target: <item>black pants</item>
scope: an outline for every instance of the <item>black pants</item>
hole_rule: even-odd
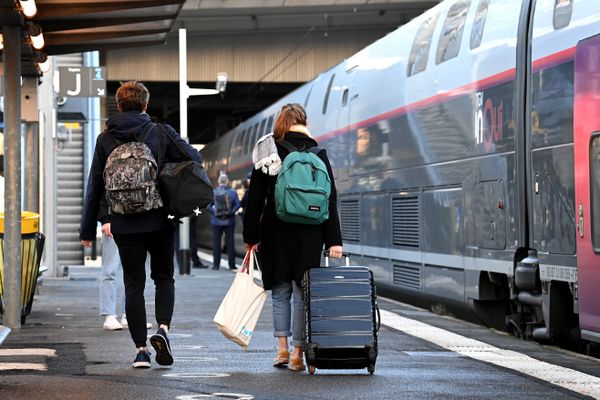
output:
[[[155,285],[155,314],[157,323],[170,325],[174,306],[174,281],[173,277],[174,271],[173,261],[174,243],[173,228],[170,227],[161,231],[131,234],[115,234],[114,238],[118,247],[124,274],[125,294],[125,306],[129,330],[136,347],[146,347],[147,330],[146,325],[146,314],[144,292],[146,278],[145,263],[148,251],[151,257],[151,277]]]
[[[221,240],[223,232],[225,233],[226,241],[226,246],[228,257],[228,263],[230,268],[235,268],[235,256],[234,239],[235,225],[224,226],[212,225],[213,235],[213,268],[219,268],[221,259]]]

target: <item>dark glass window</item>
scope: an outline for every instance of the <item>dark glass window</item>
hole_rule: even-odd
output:
[[[450,9],[445,20],[439,41],[436,56],[436,65],[458,56],[460,48],[467,14],[470,4],[470,0],[461,0],[454,4]]]
[[[245,137],[246,131],[247,130],[242,130],[244,131],[238,131],[238,132],[234,138],[234,141],[233,141],[231,153],[232,153],[232,158],[238,158],[241,153],[242,146],[244,137]]]
[[[591,215],[591,227],[593,248],[596,253],[600,253],[600,131],[593,134],[590,150],[590,173]]]
[[[244,154],[249,153],[254,143],[250,143],[252,142],[252,138],[256,137],[256,134],[258,130],[259,125],[258,121],[251,130],[250,128],[246,134],[243,149]]]
[[[342,106],[346,106],[348,101],[349,91],[349,90],[350,89],[346,88],[343,93],[342,100]]]
[[[573,8],[572,4],[574,0],[555,0],[554,12],[553,19],[553,25],[555,30],[561,29],[569,25],[572,16]]]
[[[271,132],[272,132],[273,125],[274,119],[274,115],[271,115],[268,120],[266,132],[263,134],[267,134]]]
[[[265,127],[267,120],[266,118],[262,120],[259,130],[253,135],[252,141],[250,146],[250,150],[252,150],[254,146],[254,145],[258,140],[261,137],[265,134],[264,129],[265,131]]]
[[[481,0],[478,7],[472,29],[471,33],[470,42],[470,48],[474,49],[480,46],[482,39],[488,10],[489,6],[491,0]]]
[[[325,95],[322,109],[322,113],[325,114],[326,114],[328,105],[328,101],[330,96],[331,89],[335,78],[335,74],[333,74],[330,79]]]
[[[427,60],[431,44],[433,33],[437,20],[437,14],[424,22],[419,29],[417,33],[411,50],[407,67],[407,76],[411,76],[416,74],[425,70],[427,65]]]
[[[304,102],[304,107],[306,110],[308,102],[310,98],[313,88],[314,84],[313,86],[312,84],[308,92],[308,93]]]

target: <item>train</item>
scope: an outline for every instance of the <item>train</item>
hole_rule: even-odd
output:
[[[307,111],[309,129],[331,159],[338,191],[338,207],[345,250],[350,253],[353,264],[368,266],[373,272],[378,286],[401,296],[470,310],[485,325],[507,331],[519,337],[548,341],[574,339],[593,344],[600,341],[600,0],[446,0],[316,77],[242,123],[202,149],[205,165],[213,181],[220,171],[227,171],[236,190],[252,168],[251,151],[257,139],[271,131],[279,110],[286,103],[301,103]],[[210,247],[210,224],[200,224],[199,240]],[[238,229],[238,245],[244,246]]]

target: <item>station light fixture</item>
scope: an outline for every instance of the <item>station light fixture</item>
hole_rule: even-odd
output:
[[[40,56],[40,57],[37,64],[39,68],[42,73],[48,72],[50,68],[50,62],[47,55],[43,53]]]
[[[217,74],[216,88],[220,94],[223,94],[226,90],[226,88],[228,77],[227,73],[223,72],[221,72]]]
[[[35,24],[31,23],[33,24],[29,24],[29,35],[31,43],[34,48],[38,50],[42,49],[45,45],[44,38],[41,27],[39,25]]]
[[[0,50],[4,49],[3,48],[3,36],[0,32]]]
[[[19,0],[20,5],[25,16],[29,18],[32,18],[37,12],[37,8],[35,2],[35,0]]]

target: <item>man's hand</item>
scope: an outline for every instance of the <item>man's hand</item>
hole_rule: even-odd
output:
[[[84,247],[90,247],[92,242],[91,240],[81,240],[81,245]]]
[[[113,236],[111,230],[111,223],[106,223],[102,225],[101,230],[107,237],[112,238]]]

